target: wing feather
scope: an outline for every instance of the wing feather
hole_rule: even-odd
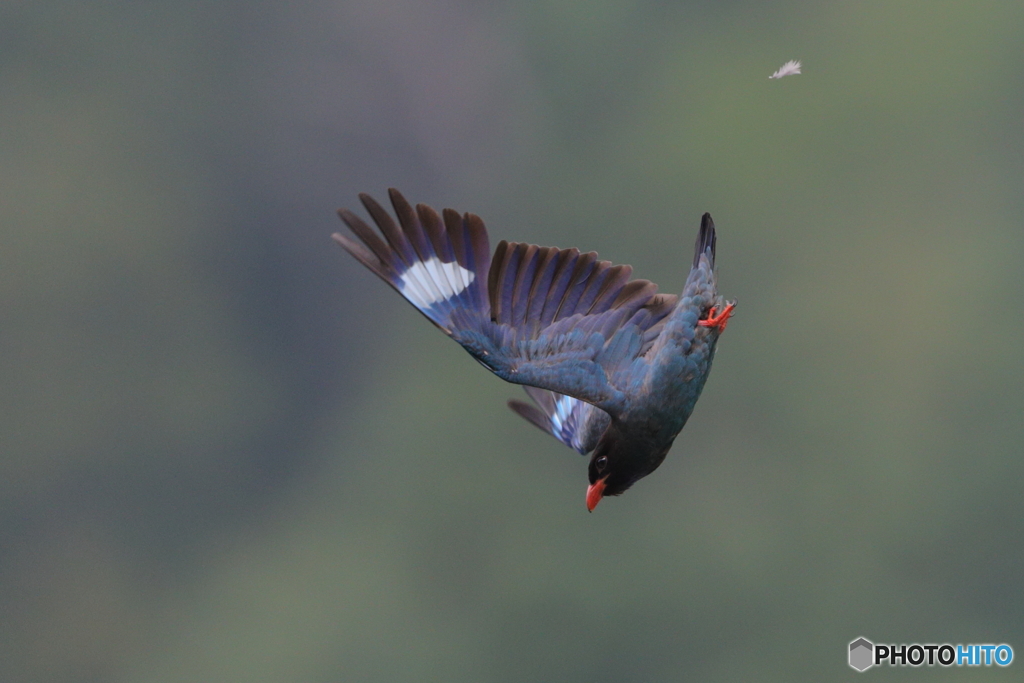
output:
[[[510,408],[525,419],[579,453],[585,455],[593,450],[610,422],[610,416],[595,406],[572,397],[533,387],[527,386],[523,388],[533,402],[529,403],[513,399],[508,402]]]
[[[490,254],[486,229],[479,217],[447,209],[440,214],[422,203],[413,208],[397,190],[388,191],[397,222],[368,194],[359,197],[380,231],[380,236],[350,211],[339,212],[356,239],[336,234],[339,244],[395,289],[488,368],[507,381],[536,387],[535,400],[546,389],[556,397],[535,410],[553,409],[544,418],[550,423],[554,414],[560,430],[574,420],[573,434],[590,419],[592,407],[606,417],[622,409],[624,396],[614,380],[621,380],[635,358],[650,346],[651,330],[663,321],[676,297],[655,294],[657,287],[647,280],[630,280],[632,267],[599,260],[596,253],[502,241]],[[518,413],[537,424],[540,418],[533,409],[516,408]],[[568,435],[561,439],[578,450],[587,442]]]

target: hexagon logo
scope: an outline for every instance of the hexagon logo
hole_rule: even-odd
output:
[[[862,672],[873,666],[873,643],[862,637],[860,637],[849,644],[849,665],[857,671]]]

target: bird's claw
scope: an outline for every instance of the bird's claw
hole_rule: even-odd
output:
[[[709,311],[706,319],[698,321],[698,326],[715,328],[720,335],[726,328],[727,323],[732,314],[732,312],[735,307],[735,303],[729,303],[721,312],[716,315],[717,307],[711,307]]]

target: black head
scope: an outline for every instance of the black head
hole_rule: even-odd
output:
[[[617,435],[606,434],[591,456],[588,468],[589,485],[586,499],[588,510],[592,511],[603,497],[620,495],[630,488],[635,482],[649,474],[661,464],[668,449],[661,450],[645,449],[642,445],[628,442]]]

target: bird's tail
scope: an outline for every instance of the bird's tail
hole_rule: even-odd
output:
[[[714,264],[716,241],[716,235],[714,223],[710,213],[705,213],[702,218],[699,232],[697,237],[693,261],[693,267],[698,268],[701,255],[707,254],[709,258],[710,264],[713,268]]]
[[[700,295],[710,306],[717,296],[714,267],[716,244],[716,233],[714,223],[709,213],[704,213],[696,241],[692,268],[687,278],[682,297]]]

